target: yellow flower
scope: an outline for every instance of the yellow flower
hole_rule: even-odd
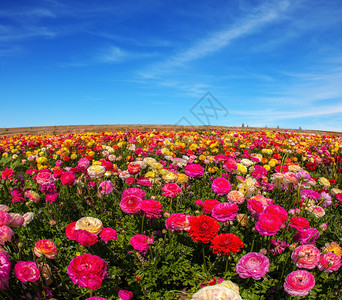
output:
[[[88,167],[87,171],[89,176],[92,178],[98,178],[102,177],[105,173],[106,171],[105,167],[104,167],[100,165],[93,165],[89,167]]]
[[[40,164],[46,163],[48,160],[46,157],[38,157],[37,159],[37,163]]]
[[[247,169],[243,164],[239,163],[237,163],[237,171],[243,174],[247,173]]]
[[[268,165],[264,165],[263,167],[268,171],[270,171],[271,167]]]
[[[269,166],[271,167],[275,167],[275,166],[277,162],[277,160],[271,159],[268,163]]]
[[[158,173],[163,176],[167,175],[169,172],[169,171],[165,169],[162,169],[158,170]]]
[[[207,169],[209,170],[208,171],[211,173],[215,173],[218,169],[217,167],[211,167]]]
[[[73,160],[77,159],[77,154],[74,153],[69,157]]]
[[[330,183],[329,180],[324,177],[320,177],[318,181],[319,183],[320,184],[327,188],[330,187]]]
[[[152,171],[150,171],[146,173],[145,176],[147,178],[155,178],[156,177],[156,173]]]
[[[199,157],[199,161],[200,160],[202,161],[206,159],[206,156],[202,155],[200,155]]]
[[[162,177],[164,180],[168,182],[175,181],[178,179],[178,176],[175,174],[171,172],[169,172]]]
[[[186,183],[188,180],[188,176],[186,174],[182,173],[178,173],[177,176],[177,183],[180,184]]]
[[[4,157],[8,157],[8,153],[3,153],[2,156]]]
[[[195,150],[199,147],[195,144],[191,144],[189,148],[189,149],[194,151]]]
[[[81,229],[97,235],[98,234],[103,230],[103,225],[102,223],[99,219],[91,217],[83,217],[77,221],[75,226],[75,230]]]

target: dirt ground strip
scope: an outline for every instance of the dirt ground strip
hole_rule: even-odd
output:
[[[342,132],[325,131],[315,130],[288,129],[252,127],[222,126],[194,126],[172,125],[144,124],[128,125],[120,124],[118,125],[73,125],[51,126],[27,127],[5,128],[0,128],[0,137],[14,136],[19,134],[26,135],[37,135],[54,134],[54,135],[70,133],[72,134],[76,133],[95,132],[114,132],[118,131],[127,132],[135,130],[140,131],[148,131],[152,130],[163,131],[167,130],[186,131],[210,131],[214,130],[221,131],[221,130],[228,131],[273,131],[282,132],[287,131],[297,133],[317,134],[326,135],[342,136]]]

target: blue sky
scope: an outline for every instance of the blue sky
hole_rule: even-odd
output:
[[[0,127],[12,127],[52,125],[109,124],[204,124],[233,126],[242,125],[290,128],[317,129],[342,131],[342,6],[340,0],[291,0],[260,1],[254,0],[161,1],[155,0],[128,1],[52,0],[0,0],[0,96],[1,110]]]

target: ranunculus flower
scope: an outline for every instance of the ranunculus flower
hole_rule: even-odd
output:
[[[73,223],[68,224],[65,230],[66,236],[71,240],[75,240],[75,232],[74,234],[75,230],[76,222],[71,222]]]
[[[12,203],[21,202],[25,202],[25,200],[22,190],[19,188],[13,188],[13,190],[11,192],[12,199]]]
[[[3,225],[8,225],[10,223],[11,219],[11,215],[8,213],[4,211],[0,210],[0,226]]]
[[[90,161],[86,158],[81,158],[78,162],[78,166],[81,167],[88,168],[90,164]]]
[[[306,245],[302,245],[297,247],[292,253],[291,258],[298,268],[301,268],[312,269],[316,267],[319,261],[320,257],[320,250],[313,245],[309,244]]]
[[[181,188],[175,183],[166,183],[162,189],[163,192],[162,195],[173,198],[176,197],[177,194],[181,192]]]
[[[286,210],[282,206],[278,205],[268,205],[265,210],[265,212],[270,213],[276,215],[284,224],[288,219],[288,214]]]
[[[203,287],[197,292],[193,295],[191,299],[194,300],[222,299],[237,300],[242,300],[241,296],[239,294],[239,290],[238,286],[230,281],[223,281],[222,283]]]
[[[75,240],[83,246],[87,246],[88,247],[97,243],[98,241],[98,236],[86,230],[80,229],[76,229],[74,232],[74,234]]]
[[[60,180],[63,185],[73,185],[75,181],[75,177],[74,173],[70,172],[64,172],[61,176]]]
[[[95,255],[87,254],[83,254],[72,259],[67,268],[67,274],[74,284],[77,284],[78,286],[92,288],[90,289],[99,288],[102,284],[102,280],[108,276],[107,271],[108,265],[106,261],[99,257]]]
[[[242,257],[239,261],[236,266],[236,272],[238,273],[241,278],[246,278],[251,277],[256,280],[260,280],[269,270],[270,264],[269,259],[264,255],[260,253],[256,252],[250,252]]]
[[[100,178],[105,174],[106,170],[106,168],[100,165],[93,165],[89,167],[88,166],[87,173],[92,179],[96,178]]]
[[[111,299],[100,297],[95,296],[93,297],[88,298],[85,300],[109,300]]]
[[[39,185],[43,185],[44,186],[52,184],[54,180],[53,177],[53,175],[49,172],[45,171],[43,172],[39,172],[36,177],[36,181]]]
[[[140,197],[133,195],[126,195],[128,196],[123,196],[123,197],[120,203],[120,206],[123,212],[130,214],[137,214],[140,210],[140,204],[142,200]]]
[[[203,212],[207,214],[211,214],[213,209],[216,205],[220,204],[221,202],[215,199],[210,199],[203,201],[201,204],[201,205]]]
[[[8,284],[11,268],[11,264],[9,256],[5,251],[0,249],[0,290],[4,290],[8,288]]]
[[[122,196],[122,200],[125,196],[128,196],[133,195],[138,197],[142,199],[144,199],[144,198],[146,194],[142,189],[138,188],[130,188],[123,190]]]
[[[100,192],[101,194],[106,195],[111,194],[109,193],[113,192],[113,185],[111,181],[103,181],[99,186]]]
[[[331,272],[336,271],[340,268],[341,264],[341,258],[336,254],[332,252],[329,252],[325,254],[321,254],[319,261],[317,267],[318,265],[319,270],[325,270],[325,272]]]
[[[24,196],[34,202],[38,203],[40,201],[40,197],[39,194],[34,191],[30,190],[26,190],[24,194]]]
[[[34,252],[36,256],[41,257],[39,256],[43,255],[50,259],[54,259],[58,252],[58,249],[56,245],[51,241],[46,239],[44,239],[37,241],[34,248]]]
[[[46,202],[50,204],[51,204],[58,198],[59,194],[60,193],[54,192],[46,194]]]
[[[240,238],[237,235],[230,233],[227,234],[220,234],[218,235],[212,240],[210,249],[212,247],[214,255],[215,254],[220,253],[225,255],[229,255],[230,253],[231,252],[235,254],[241,250],[244,246],[244,244]]]
[[[143,253],[147,251],[152,243],[154,242],[154,240],[145,235],[141,234],[136,234],[138,235],[134,235],[130,240],[130,242],[133,248],[138,251]]]
[[[117,239],[118,234],[117,233],[114,229],[110,228],[105,228],[99,233],[101,234],[99,234],[102,240],[106,242],[110,240],[114,240],[113,241]]]
[[[159,201],[155,200],[144,200],[139,203],[139,207],[145,216],[149,219],[158,218],[161,216],[162,212],[162,205]]]
[[[292,227],[296,228],[297,230],[301,230],[305,228],[308,228],[310,225],[309,221],[305,218],[303,217],[295,216],[290,219],[290,223],[289,226]]]
[[[294,242],[296,242],[300,241],[301,244],[305,244],[309,243],[310,244],[314,244],[316,239],[320,236],[319,231],[315,228],[306,228],[308,229],[299,230],[296,234],[293,239]]]
[[[313,275],[309,272],[305,270],[298,270],[291,273],[286,277],[284,285],[284,290],[289,294],[292,296],[307,296],[310,290],[312,290],[315,285],[315,279]]]
[[[6,241],[11,242],[11,239],[14,234],[14,231],[6,225],[0,225],[0,245],[4,245]]]
[[[35,215],[33,212],[28,212],[23,215],[24,221],[23,226],[25,227],[34,219]]]
[[[204,173],[204,168],[199,164],[190,164],[185,167],[185,174],[191,177],[199,177],[203,175]]]
[[[175,213],[177,214],[172,214],[170,217],[165,220],[165,225],[167,229],[173,232],[174,231],[180,231],[184,230],[185,231],[189,231],[190,229],[190,220],[192,217],[191,215],[187,215],[180,213]]]
[[[91,217],[83,217],[76,222],[75,228],[76,230],[81,229],[85,230],[96,235],[98,235],[103,229],[103,225],[101,221],[99,219]]]
[[[133,298],[133,293],[130,291],[124,290],[120,290],[118,294],[118,296],[119,296],[121,300],[129,300]]]
[[[14,268],[15,274],[18,279],[23,282],[34,282],[40,279],[40,274],[39,270],[36,265],[33,261],[18,261]]]
[[[11,219],[8,225],[10,227],[18,227],[22,225],[25,221],[24,217],[17,213],[10,213]]]
[[[215,206],[212,210],[212,217],[213,217],[220,222],[224,223],[230,220],[234,220],[238,212],[239,208],[237,204],[225,202],[226,203],[220,203]]]
[[[209,216],[205,215],[201,215],[191,218],[190,222],[190,226],[189,235],[195,242],[209,243],[218,233],[220,229],[220,226],[218,222],[213,218]]]
[[[260,220],[256,222],[255,227],[260,234],[263,235],[275,235],[278,231],[279,230],[282,223],[280,218],[277,216],[273,214],[268,213],[264,213],[260,215],[259,219]]]
[[[229,181],[227,179],[223,178],[218,178],[214,179],[211,186],[214,192],[218,194],[218,195],[222,195],[226,194],[230,191],[231,187],[231,185]]]
[[[129,173],[129,174],[134,175],[138,174],[141,170],[141,166],[139,164],[131,163],[127,166],[127,169]]]
[[[238,204],[242,204],[245,201],[244,194],[236,190],[232,190],[234,191],[230,191],[227,195],[227,200],[232,203]]]
[[[15,174],[13,169],[9,168],[4,169],[1,173],[1,176],[3,180],[7,180],[11,178],[13,178],[14,174]]]

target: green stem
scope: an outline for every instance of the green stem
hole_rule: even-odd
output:
[[[144,224],[145,215],[142,216],[141,229],[141,234],[143,234],[143,230]]]
[[[202,244],[202,252],[203,256],[204,266],[205,276],[207,280],[207,269],[206,262],[205,253],[204,244]]]

